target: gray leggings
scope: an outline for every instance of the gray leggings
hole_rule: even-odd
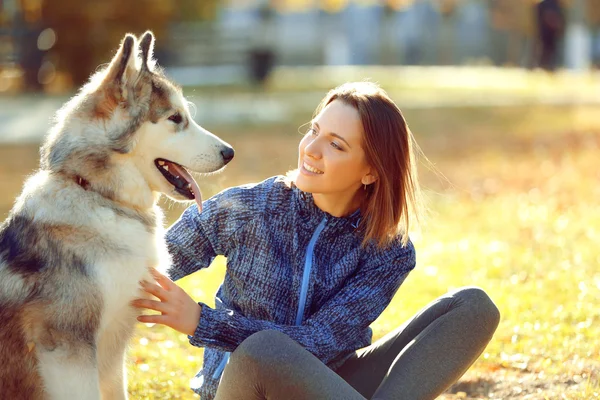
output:
[[[232,354],[229,362],[224,371],[216,396],[216,400],[234,400],[275,399],[279,400],[362,399],[434,399],[460,378],[481,354],[493,336],[500,319],[499,311],[484,291],[473,286],[457,290],[435,300],[399,328],[367,347],[357,351],[335,372],[297,343],[284,334],[276,331],[264,331],[256,333],[244,340]]]

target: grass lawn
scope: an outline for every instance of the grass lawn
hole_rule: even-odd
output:
[[[495,337],[482,356],[465,376],[441,398],[448,399],[600,399],[600,254],[597,249],[600,238],[600,123],[598,107],[556,107],[537,107],[469,108],[412,110],[405,113],[418,142],[437,171],[432,171],[422,164],[420,174],[426,192],[429,217],[421,230],[412,235],[417,251],[417,266],[383,314],[373,325],[375,340],[397,326],[432,300],[452,288],[474,284],[485,289],[500,308],[502,320]],[[202,350],[189,345],[185,336],[161,327],[139,324],[128,355],[129,389],[133,399],[190,399],[197,398],[188,388],[189,380],[201,365]],[[292,168],[296,162],[297,131],[303,120],[289,125],[251,128],[207,127],[233,144],[237,151],[236,158],[224,173],[200,179],[205,198],[228,186],[260,180]],[[37,165],[37,149],[29,147],[0,147],[1,216],[5,216],[25,177]],[[210,304],[224,273],[224,259],[218,258],[211,267],[182,280],[181,284],[196,299]],[[170,225],[182,210],[181,206],[163,202]]]

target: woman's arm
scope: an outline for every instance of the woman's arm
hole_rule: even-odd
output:
[[[168,249],[172,259],[172,267],[166,272],[172,280],[177,280],[201,269],[208,267],[217,255],[227,255],[231,243],[230,238],[234,232],[260,213],[266,201],[266,197],[273,179],[254,185],[239,186],[227,189],[204,201],[201,213],[194,204],[184,211],[180,219],[167,231],[166,238]]]
[[[415,265],[414,249],[410,242],[405,248],[401,257],[392,260],[384,265],[367,265],[351,278],[341,291],[318,311],[300,325],[283,325],[268,321],[252,319],[228,309],[216,310],[202,304],[200,314],[188,311],[180,304],[187,304],[191,310],[196,310],[194,301],[174,283],[159,277],[160,287],[144,288],[149,292],[163,300],[159,302],[144,301],[145,307],[162,312],[163,315],[139,317],[142,322],[162,323],[189,335],[191,345],[212,347],[231,352],[245,339],[254,333],[263,330],[276,330],[286,334],[299,343],[325,363],[333,362],[339,355],[351,350],[366,328],[376,319],[387,306],[404,280]],[[189,330],[195,326],[195,331]],[[186,327],[181,330],[176,327]]]
[[[208,267],[218,254],[217,250],[213,244],[215,237],[211,243],[211,234],[206,232],[203,227],[205,224],[202,220],[196,206],[194,205],[186,209],[178,221],[169,228],[166,234],[167,247],[172,260],[172,264],[167,273],[172,280],[177,280],[201,269]],[[204,220],[212,219],[208,214],[214,212],[214,205],[211,207],[208,199],[203,205]]]
[[[282,325],[267,321],[248,318],[232,310],[223,309],[217,310],[203,305],[199,324],[189,342],[194,345],[212,347],[231,352],[245,339],[255,332],[266,330],[276,330],[284,333],[299,343],[326,364],[336,360],[339,355],[355,349],[355,345],[364,331],[386,308],[414,265],[414,256],[408,254],[405,258],[396,260],[392,263],[364,268],[351,278],[341,291],[301,325]]]

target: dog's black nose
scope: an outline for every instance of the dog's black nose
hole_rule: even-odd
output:
[[[229,163],[233,158],[234,156],[234,149],[230,147],[225,147],[221,152],[221,154],[223,158],[225,164]]]

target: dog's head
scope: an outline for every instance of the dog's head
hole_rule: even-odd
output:
[[[159,192],[177,200],[195,200],[201,205],[200,190],[188,171],[207,173],[217,171],[226,165],[233,157],[233,149],[226,143],[198,125],[193,119],[181,89],[168,79],[153,61],[154,36],[148,31],[139,40],[129,34],[125,36],[116,54],[108,66],[95,74],[79,93],[57,113],[56,123],[42,148],[41,168],[86,180],[91,187],[108,197],[117,199],[124,196],[117,193],[130,193],[124,201],[140,204],[140,197]]]

